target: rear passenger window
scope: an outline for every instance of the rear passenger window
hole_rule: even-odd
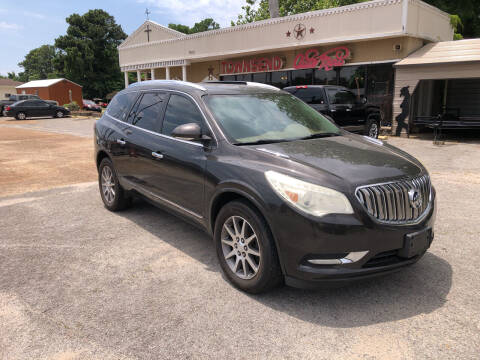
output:
[[[108,107],[107,114],[121,121],[125,121],[129,109],[133,102],[137,98],[137,93],[131,92],[133,93],[125,93],[116,95],[111,102]]]
[[[308,104],[323,104],[325,101],[323,94],[323,91],[319,88],[300,88],[293,94]]]
[[[164,106],[166,98],[166,95],[161,93],[154,92],[152,93],[145,93],[137,103],[132,110],[129,116],[128,122],[134,125],[150,131],[159,131],[159,122],[163,113]]]
[[[177,126],[190,123],[197,123],[201,128],[203,123],[203,118],[201,113],[196,105],[190,100],[182,96],[173,94],[170,97],[165,113],[162,129],[162,134],[168,135],[170,136],[172,132]]]

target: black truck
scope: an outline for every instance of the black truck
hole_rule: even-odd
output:
[[[368,104],[366,98],[362,96],[357,96],[350,90],[342,86],[324,85],[302,85],[287,87],[283,89],[288,92],[299,98],[321,113],[330,117],[339,126],[348,131],[355,132],[360,132],[376,139],[379,135],[381,114],[378,106]]]
[[[3,112],[5,107],[9,105],[11,105],[18,101],[23,100],[36,99],[40,99],[39,96],[30,94],[10,94],[8,98],[4,100],[0,100],[0,116],[3,116]]]

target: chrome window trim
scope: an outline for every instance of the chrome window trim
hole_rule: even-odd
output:
[[[180,205],[154,193],[146,189],[141,185],[134,183],[131,181],[127,179],[123,178],[122,181],[129,183],[134,189],[140,192],[144,195],[148,197],[153,197],[180,210],[185,213],[191,216],[200,220],[203,219],[203,216]]]
[[[176,90],[164,89],[140,89],[138,90],[128,91],[128,93],[141,93],[155,91],[160,91],[172,93],[176,93],[184,95],[188,97],[192,100],[199,110],[202,115],[204,121],[210,130],[216,142],[218,143],[218,140],[204,112],[197,102],[194,97],[187,93],[180,91]],[[202,147],[205,145],[195,142],[186,140],[178,139],[174,137],[145,129],[121,120],[116,118],[112,116],[106,110],[105,114],[112,119],[117,121],[127,126],[133,127],[151,134],[154,135],[174,140],[184,143],[190,144],[196,146]],[[129,113],[131,110],[130,106]]]
[[[397,221],[381,220],[370,214],[365,208],[364,204],[360,200],[357,195],[359,189],[367,188],[377,186],[381,186],[393,184],[404,181],[412,181],[416,179],[421,177],[426,176],[430,179],[430,175],[426,172],[414,177],[403,177],[399,179],[391,181],[386,182],[363,185],[357,187],[354,192],[354,196],[357,202],[361,205],[363,209],[371,219],[380,224],[389,225],[396,225],[403,226],[415,225],[423,221],[430,211],[432,207],[433,202],[432,195],[432,190],[433,186],[430,181],[430,192],[428,198],[428,203],[423,213],[413,220],[401,221],[403,220]]]

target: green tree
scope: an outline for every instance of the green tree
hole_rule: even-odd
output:
[[[449,0],[423,0],[426,2],[450,14],[451,14],[451,24],[455,31],[454,39],[471,38],[480,37],[480,0],[459,0],[455,1]],[[279,0],[279,6],[280,16],[284,16],[311,11],[347,5],[367,1],[365,0]],[[262,20],[269,18],[268,0],[259,0],[257,7],[257,0],[246,0],[246,5],[242,6],[242,13],[238,15],[237,20],[231,23],[234,26]]]
[[[56,50],[54,46],[50,45],[43,45],[39,47],[32,50],[26,55],[24,60],[18,64],[18,65],[24,69],[24,73],[20,73],[28,81],[33,80],[37,80],[56,77],[57,75],[55,71],[54,65],[54,61],[56,54]]]
[[[98,9],[88,11],[85,15],[73,14],[66,19],[68,25],[67,34],[59,37],[55,41],[55,46],[58,50],[55,60],[55,66],[59,73],[70,80],[78,83],[83,86],[84,96],[88,98],[98,97],[102,98],[107,94],[123,87],[123,77],[119,67],[117,46],[127,37],[120,25],[116,24],[115,19],[105,11]]]
[[[170,23],[168,27],[175,30],[186,34],[190,34],[202,32],[217,29],[221,28],[219,27],[221,26],[217,23],[211,18],[207,18],[203,20],[194,24],[191,28],[189,26],[180,24],[176,24]]]

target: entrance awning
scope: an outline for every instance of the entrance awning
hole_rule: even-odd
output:
[[[467,62],[476,61],[480,61],[480,39],[467,39],[469,40],[450,41],[427,44],[427,45],[395,64],[395,67],[401,67],[411,65],[446,64],[451,63]]]

